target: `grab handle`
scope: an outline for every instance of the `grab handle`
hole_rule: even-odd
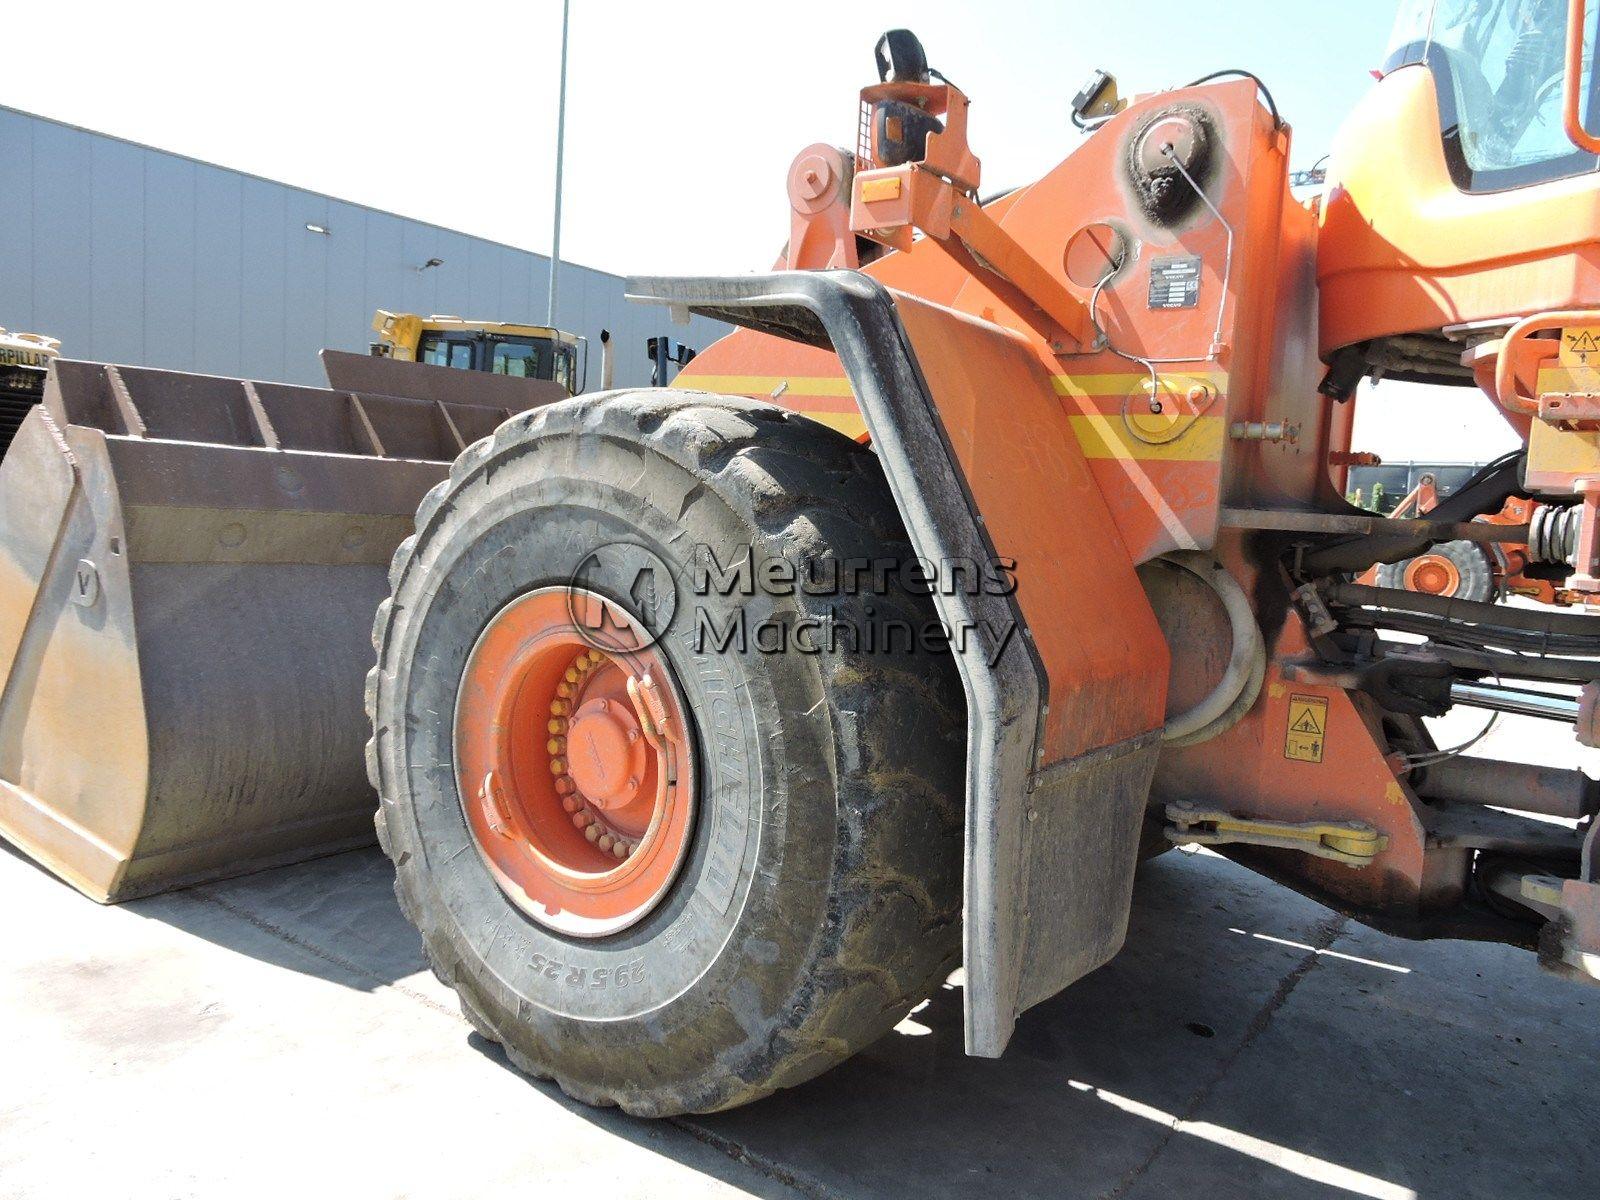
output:
[[[1583,56],[1585,28],[1587,24],[1587,0],[1569,0],[1564,81],[1564,131],[1575,146],[1588,153],[1600,154],[1600,140],[1586,128],[1582,112],[1583,92]]]

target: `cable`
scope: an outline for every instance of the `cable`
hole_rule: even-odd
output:
[[[1149,409],[1152,415],[1161,415],[1165,411],[1160,396],[1160,380],[1155,364],[1177,364],[1198,361],[1192,358],[1148,358],[1118,349],[1098,320],[1098,305],[1101,293],[1123,263],[1119,261],[1111,263],[1092,291],[1088,315],[1092,326],[1104,347],[1120,357],[1144,366],[1150,377]],[[1219,298],[1216,329],[1213,338],[1214,347],[1221,344],[1227,297],[1233,267],[1234,233],[1232,226],[1178,159],[1169,144],[1162,151],[1224,229],[1227,239],[1226,255]],[[1125,396],[1120,409],[1120,418],[1125,430],[1136,440],[1146,445],[1157,446],[1177,441],[1188,433],[1214,402],[1217,392],[1208,388],[1205,401],[1183,425],[1175,425],[1169,437],[1151,438],[1138,429],[1127,412],[1133,395]]]
[[[1470,739],[1446,750],[1439,750],[1418,754],[1401,756],[1401,765],[1397,770],[1397,774],[1404,774],[1420,767],[1427,767],[1458,756],[1484,739],[1495,727],[1502,714],[1496,710],[1482,729]],[[1495,673],[1494,678],[1497,685],[1504,687],[1499,675]]]
[[[1479,467],[1469,478],[1455,489],[1456,492],[1463,491],[1486,478],[1512,460],[1520,457],[1525,453],[1525,449],[1519,448],[1503,454]]]
[[[1108,333],[1099,323],[1098,306],[1102,291],[1121,266],[1121,262],[1110,264],[1107,271],[1092,290],[1088,313],[1090,322],[1101,344],[1114,354],[1144,367],[1148,373],[1150,393],[1149,408],[1151,415],[1160,415],[1165,411],[1159,396],[1160,382],[1154,360],[1121,350],[1112,341]],[[1154,446],[1177,440],[1190,426],[1185,424],[1169,437],[1158,439],[1149,437],[1134,424],[1128,411],[1132,393],[1124,397],[1120,409],[1120,418],[1126,432],[1136,440],[1144,444]]]
[[[1156,363],[1175,364],[1196,361],[1186,358],[1152,359],[1121,350],[1112,341],[1108,332],[1101,326],[1098,316],[1098,305],[1102,291],[1121,266],[1121,262],[1109,264],[1108,269],[1092,290],[1088,313],[1090,322],[1101,344],[1113,354],[1143,366],[1149,374],[1150,399],[1149,408],[1151,415],[1162,415],[1165,410],[1160,398],[1161,385]],[[1128,411],[1133,395],[1124,397],[1120,410],[1120,418],[1126,432],[1144,445],[1159,446],[1175,442],[1186,434],[1209,408],[1216,395],[1215,391],[1208,391],[1205,404],[1192,414],[1188,422],[1175,427],[1169,437],[1150,438],[1135,425]]]
[[[1260,77],[1247,70],[1231,68],[1213,72],[1200,78],[1185,86],[1194,87],[1225,77],[1235,76],[1250,79],[1255,82],[1274,120],[1275,128],[1281,130],[1285,125],[1270,91]]]

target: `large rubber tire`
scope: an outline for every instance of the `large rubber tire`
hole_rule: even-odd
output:
[[[1437,544],[1429,553],[1448,559],[1459,575],[1459,582],[1449,596],[1455,598],[1484,603],[1496,600],[1496,586],[1494,568],[1490,553],[1485,547],[1473,542],[1460,540]],[[1415,559],[1407,559],[1400,562],[1380,565],[1376,579],[1379,586],[1400,589],[1406,589],[1406,570]]]
[[[832,430],[765,404],[673,390],[605,393],[522,414],[467,451],[419,509],[416,534],[399,547],[373,633],[380,660],[366,687],[374,728],[368,763],[381,798],[378,833],[397,870],[396,892],[441,979],[456,989],[468,1020],[527,1074],[552,1079],[576,1099],[652,1116],[727,1109],[813,1077],[885,1033],[958,962],[964,777],[964,714],[959,682],[949,653],[851,650],[820,654],[696,651],[677,623],[661,643],[697,725],[700,809],[685,867],[665,899],[636,925],[600,940],[563,938],[530,919],[499,890],[469,838],[452,763],[452,714],[464,662],[479,632],[507,600],[534,588],[565,583],[596,543],[625,541],[646,547],[679,573],[694,545],[712,546],[726,565],[742,547],[793,561],[910,559],[911,551],[874,454]],[[930,600],[897,588],[891,595],[691,596],[718,624],[735,611],[785,622],[831,610],[864,626],[886,618],[935,621]],[[584,579],[629,608],[626,580]]]

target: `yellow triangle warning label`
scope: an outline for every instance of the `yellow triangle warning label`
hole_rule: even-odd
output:
[[[1569,327],[1562,330],[1559,363],[1564,366],[1587,366],[1600,364],[1592,360],[1600,359],[1600,326]]]
[[[1325,697],[1291,694],[1287,711],[1284,755],[1290,760],[1314,763],[1322,763],[1326,749],[1325,736],[1327,727],[1328,701]]]

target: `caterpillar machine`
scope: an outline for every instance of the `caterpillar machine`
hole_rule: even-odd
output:
[[[378,310],[371,327],[379,339],[371,344],[371,356],[452,368],[482,371],[515,377],[553,380],[564,385],[569,395],[585,390],[582,378],[587,366],[587,339],[549,327],[499,322],[471,321],[451,316],[429,316]]]
[[[42,396],[43,385],[49,361],[59,356],[59,340],[29,333],[13,332],[0,328],[0,456],[14,437],[23,419]]]
[[[1171,843],[1202,843],[1366,923],[1406,936],[1487,939],[1525,947],[1566,975],[1600,976],[1599,791],[1582,772],[1461,756],[1423,723],[1458,706],[1559,720],[1594,744],[1600,627],[1588,612],[1490,605],[1354,581],[1451,540],[1525,545],[1565,567],[1563,588],[1600,591],[1600,110],[1591,67],[1594,26],[1582,0],[1407,0],[1381,77],[1343,125],[1319,200],[1289,194],[1290,129],[1257,78],[1231,70],[1125,103],[1101,74],[1072,103],[1084,140],[1031,185],[984,200],[967,99],[901,30],[880,40],[854,147],[808,146],[788,173],[790,238],[778,270],[744,277],[632,280],[634,297],[742,327],[693,358],[669,389],[602,391],[486,423],[407,410],[404,436],[290,445],[287,393],[192,386],[181,398],[123,370],[63,362],[1,468],[0,828],[37,858],[103,900],[327,848],[355,838],[372,799],[348,774],[361,743],[400,903],[471,1023],[521,1067],[586,1101],[653,1115],[731,1107],[812,1077],[871,1041],[961,965],[967,1050],[999,1056],[1020,1013],[1109,960],[1123,943],[1136,863]],[[1354,404],[1384,402],[1358,385],[1382,375],[1484,391],[1525,443],[1421,516],[1388,520],[1344,500]],[[347,400],[293,396],[294,413],[332,438],[367,426]],[[231,468],[158,461],[190,430]],[[1516,497],[1540,501],[1542,528],[1477,521]],[[421,475],[432,480],[412,521],[401,493]],[[368,726],[343,705],[363,690]]]

